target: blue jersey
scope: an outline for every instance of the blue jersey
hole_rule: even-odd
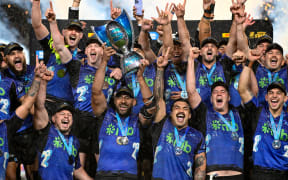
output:
[[[143,100],[142,94],[140,88],[139,81],[138,83],[136,72],[135,74],[126,76],[125,79],[128,86],[128,87],[132,89],[137,103],[133,108],[133,113],[137,114],[139,113],[142,106],[144,105]],[[155,63],[154,65],[153,63],[146,67],[144,72],[143,75],[144,78],[146,83],[152,92],[153,92],[155,76],[156,76]],[[132,80],[132,76],[136,77],[135,78],[135,86]]]
[[[254,97],[250,102],[245,105],[249,111],[251,116],[250,123],[252,122],[254,125],[252,126],[254,134],[253,135],[253,158],[254,166],[258,166],[264,169],[279,170],[284,171],[288,171],[288,115],[286,111],[283,111],[284,115],[283,118],[283,122],[281,130],[279,139],[281,143],[281,147],[278,149],[274,149],[272,146],[274,139],[272,128],[270,120],[270,114],[268,104],[263,105],[259,106],[256,98]],[[279,122],[280,116],[273,118],[277,127]]]
[[[134,114],[130,115],[130,119],[128,125],[127,136],[130,142],[126,145],[119,145],[116,141],[117,137],[122,136],[120,129],[119,129],[114,109],[108,109],[103,120],[99,134],[99,150],[100,154],[97,171],[101,171],[108,172],[106,171],[114,172],[127,173],[137,175],[137,161],[138,153],[140,145],[140,139],[139,124],[138,115]]]
[[[45,128],[46,134],[38,140],[43,143],[44,148],[39,146],[38,160],[39,158],[39,173],[42,179],[45,180],[57,179],[61,180],[66,179],[73,179],[73,171],[81,167],[78,151],[79,147],[79,143],[77,139],[73,136],[72,156],[72,160],[70,164],[69,160],[69,156],[67,151],[54,125],[49,125]],[[69,137],[65,138],[67,142],[71,134]]]
[[[5,75],[6,75],[10,78],[14,80],[18,94],[18,99],[19,99],[27,93],[30,88],[30,85],[31,87],[34,76],[34,66],[27,65],[27,67],[25,73],[21,75],[17,75],[13,73],[10,69],[5,70]]]
[[[74,88],[73,86],[74,106],[75,108],[80,110],[83,111],[91,112],[92,114],[91,100],[92,86],[97,69],[88,65],[86,61],[85,60],[85,64],[80,67],[77,86]],[[109,78],[110,72],[111,71],[107,71],[105,76],[105,80],[103,88],[103,92],[108,103],[111,98],[113,93],[113,89],[115,85],[116,81],[114,78]]]
[[[176,139],[175,141],[174,130],[175,126],[173,126],[170,119],[164,120],[164,126],[162,121],[162,123],[161,127],[157,128],[153,128],[153,133],[158,134],[154,137],[156,138],[157,145],[154,151],[153,178],[159,178],[167,180],[175,180],[177,179],[182,180],[189,179],[193,179],[193,167],[195,155],[205,152],[205,142],[202,133],[190,127],[188,131],[184,142],[181,147],[182,151],[183,150],[181,155],[176,155],[175,153]],[[179,135],[183,136],[186,130],[186,128],[179,131]]]
[[[243,65],[241,64],[237,66],[235,63],[232,67],[232,72],[233,76],[230,81],[229,88],[230,100],[229,104],[234,105],[232,106],[237,107],[241,105],[241,99],[240,95],[238,91],[238,86],[240,75],[243,69]]]
[[[0,161],[0,179],[2,180],[2,179],[4,180],[6,175],[6,169],[8,162],[9,156],[8,145],[7,130],[6,123],[2,122],[1,124],[0,122],[0,148],[1,152]]]
[[[204,69],[204,64],[200,63],[202,62],[196,63],[194,64],[198,66],[197,67],[195,72],[196,86],[197,90],[200,95],[202,100],[207,106],[212,107],[211,100],[210,101],[211,93],[211,85],[216,82],[219,81],[221,81],[227,83],[224,72],[225,68],[226,68],[226,71],[229,71],[228,67],[223,67],[224,61],[221,64],[220,61],[216,61],[216,67],[214,71],[211,75],[211,81],[212,81],[209,86],[209,84],[207,76],[207,72],[208,73],[210,73],[212,69],[213,68],[209,69],[205,67]],[[226,60],[225,62],[230,61],[232,60]]]
[[[172,100],[171,99],[172,92],[176,91],[182,91],[181,85],[180,84],[176,76],[175,71],[174,65],[171,62],[167,67],[164,74],[164,89],[165,93],[166,111],[168,115],[171,111],[171,107],[174,101]],[[186,71],[182,73],[180,73],[177,71],[181,78],[181,79],[183,83],[185,78],[186,80]],[[182,64],[186,66],[186,63],[184,63]]]
[[[244,152],[244,135],[240,115],[236,109],[231,109],[233,113],[235,122],[235,130],[239,137],[236,141],[232,139],[232,131],[216,113],[212,108],[207,109],[203,102],[194,110],[194,114],[193,121],[197,124],[206,123],[206,138],[205,136],[206,146],[207,172],[222,170],[233,170],[237,171],[242,172],[243,168]],[[232,123],[231,118],[228,113],[223,116],[227,121],[231,126]]]
[[[47,67],[47,69],[54,72],[54,76],[53,79],[48,82],[47,87],[47,96],[51,96],[60,99],[60,100],[71,101],[73,98],[72,88],[70,82],[70,76],[68,72],[67,65],[61,63],[60,55],[58,54],[53,46],[53,41],[51,36],[50,34],[42,40],[40,42],[43,47],[45,51],[50,50],[50,56],[48,62],[46,63]],[[71,52],[73,56],[73,60],[77,60],[81,58],[82,58],[82,54],[77,51],[73,51],[75,52]]]
[[[14,109],[11,109],[12,106],[17,104],[12,104],[17,102],[14,101],[16,97],[12,97],[17,95],[16,91],[16,87],[13,80],[11,78],[5,77],[1,72],[0,79],[0,120],[6,120],[10,119],[10,116]]]
[[[260,104],[265,104],[265,96],[267,92],[267,87],[273,82],[280,82],[280,83],[285,85],[286,89],[288,88],[287,70],[287,66],[285,66],[282,68],[277,72],[271,72],[266,68],[263,66],[259,65],[256,71],[256,77],[258,84],[259,91],[258,93],[258,97],[257,97]],[[269,81],[269,72],[271,73],[271,77]]]

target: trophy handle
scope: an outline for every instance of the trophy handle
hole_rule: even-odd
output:
[[[91,26],[91,28],[95,35],[97,39],[98,39],[101,44],[106,43],[106,46],[112,46],[111,43],[110,43],[106,33],[106,26],[107,24],[104,25],[95,27],[96,26]]]

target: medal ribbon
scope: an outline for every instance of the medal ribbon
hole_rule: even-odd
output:
[[[202,66],[205,71],[206,72],[209,85],[211,86],[213,83],[212,79],[211,79],[214,72],[216,68],[216,64],[215,62],[211,69],[209,74],[204,64],[202,64]]]
[[[59,136],[65,147],[66,151],[67,151],[69,156],[73,155],[72,154],[72,150],[73,136],[70,136],[69,139],[69,146],[68,146],[66,141],[64,137],[61,132],[57,129],[56,129]]]
[[[174,65],[175,64],[170,65],[172,66],[173,70],[174,73],[180,86],[182,90],[182,91],[186,91],[186,76],[184,76],[184,81],[182,81],[182,79],[180,75],[177,71]]]
[[[78,52],[78,48],[76,48],[73,52],[72,56],[74,60],[76,57]]]
[[[284,113],[282,112],[281,111],[280,119],[278,124],[278,128],[276,128],[275,122],[273,117],[270,111],[270,120],[272,128],[274,139],[275,140],[279,140],[281,130],[282,126]]]
[[[270,85],[272,82],[276,82],[276,81],[278,77],[278,72],[274,74],[274,76],[272,76],[272,73],[268,70],[267,69],[269,83]],[[271,78],[273,77],[273,79]]]
[[[136,75],[134,74],[132,74],[132,84],[134,96],[136,98],[138,95],[140,91],[140,89],[139,82],[137,85],[136,79]]]
[[[217,116],[223,121],[232,132],[236,132],[236,128],[234,116],[232,110],[230,110],[229,113],[229,115],[231,119],[231,123],[233,125],[229,125],[231,124],[223,117],[223,115],[222,115],[218,112],[216,112]]]
[[[116,113],[116,117],[118,124],[118,126],[120,130],[122,136],[127,136],[128,126],[130,116],[129,118],[129,116],[125,119],[124,123],[124,127],[121,121],[121,119],[118,113]]]
[[[178,128],[174,127],[174,134],[176,141],[176,147],[182,148],[181,147],[185,140],[187,132],[188,132],[189,128],[190,127],[187,127],[185,132],[183,136],[180,138],[179,139],[179,134],[177,129]]]

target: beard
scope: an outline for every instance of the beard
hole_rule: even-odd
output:
[[[26,61],[24,58],[22,71],[15,70],[17,69],[15,68],[14,64],[12,64],[8,61],[7,60],[8,64],[8,68],[17,76],[21,76],[25,74],[26,72],[27,67],[26,62]]]

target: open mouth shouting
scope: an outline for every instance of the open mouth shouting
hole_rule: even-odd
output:
[[[62,118],[61,123],[62,128],[67,129],[69,128],[69,120],[67,119],[63,119]]]
[[[185,114],[182,112],[178,113],[176,115],[177,122],[182,123],[183,123],[185,118]]]
[[[14,61],[15,69],[20,70],[18,69],[22,69],[22,63],[21,58],[16,58]]]
[[[75,35],[71,35],[69,38],[70,42],[74,44],[76,41],[76,36]]]
[[[271,66],[277,66],[277,62],[278,62],[277,58],[273,57],[275,58],[272,58],[270,62],[271,62]]]

